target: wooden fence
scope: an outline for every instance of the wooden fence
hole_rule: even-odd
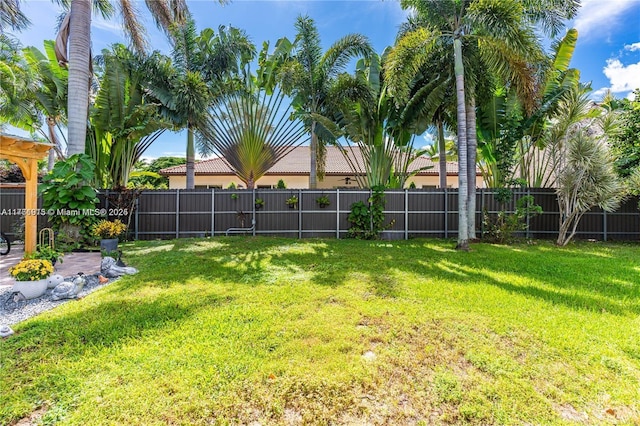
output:
[[[318,237],[343,238],[350,226],[347,217],[354,202],[367,200],[371,193],[366,190],[337,189],[333,190],[279,190],[261,189],[253,191],[241,190],[198,189],[194,190],[153,190],[142,192],[131,220],[130,235],[136,239],[159,239],[225,235],[232,228],[247,229],[233,232],[254,235],[288,236],[297,238]],[[386,191],[385,221],[394,224],[382,234],[384,239],[404,239],[420,237],[456,238],[458,225],[457,202],[457,190],[424,189],[423,190]],[[516,200],[525,195],[533,195],[536,203],[542,206],[543,214],[531,219],[523,236],[542,239],[556,238],[559,220],[557,200],[553,189],[525,189],[516,191],[512,200],[504,206],[495,201],[493,189],[478,190],[476,203],[477,207],[476,221],[479,232],[482,233],[482,211],[494,216],[501,210],[513,212]],[[584,215],[578,228],[577,238],[601,240],[640,240],[640,215],[637,198],[629,198],[616,212],[608,213],[596,208]],[[24,207],[24,191],[17,189],[1,189],[0,197],[0,230],[12,234],[12,224],[20,217],[16,214]],[[101,192],[101,207],[113,214],[112,219],[119,214],[108,203],[108,192]],[[321,209],[315,200],[322,195],[329,197],[330,205]],[[294,194],[300,201],[297,208],[289,208],[285,201]],[[38,222],[40,227],[47,227],[47,212],[42,212]],[[264,199],[264,207],[256,209],[255,198]]]

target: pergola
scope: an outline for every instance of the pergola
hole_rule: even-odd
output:
[[[37,164],[38,160],[46,156],[53,145],[39,142],[11,135],[0,134],[0,159],[6,159],[18,165],[26,181],[25,194],[25,234],[24,249],[26,254],[35,251],[37,239],[37,221],[38,209],[37,202],[38,168]]]

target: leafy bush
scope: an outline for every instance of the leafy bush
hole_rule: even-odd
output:
[[[367,203],[360,201],[352,204],[350,213],[348,219],[352,225],[347,234],[349,238],[364,239],[377,239],[382,231],[389,228],[393,225],[393,221],[387,225],[383,225],[384,221],[384,212],[385,201],[383,187],[378,186],[372,189],[372,194],[367,201]]]
[[[94,212],[98,201],[95,190],[90,184],[94,177],[95,166],[91,158],[84,154],[76,154],[63,161],[56,163],[52,171],[43,177],[43,181],[39,188],[43,201],[43,208],[53,214],[49,214],[48,219],[54,229],[59,230],[66,224],[78,226],[81,237],[86,240],[90,239],[88,233],[91,226],[95,220]]]
[[[279,189],[286,189],[287,187],[285,183],[281,178],[277,183],[276,188]]]
[[[35,251],[29,254],[25,255],[24,259],[38,259],[49,260],[53,264],[59,261],[61,264],[62,262],[63,252],[57,250],[47,245],[38,245]]]
[[[542,207],[535,204],[534,196],[528,195],[517,200],[515,212],[510,214],[504,211],[498,212],[496,219],[492,220],[486,209],[483,212],[483,224],[485,228],[484,238],[491,242],[502,244],[511,243],[515,238],[515,233],[527,229],[527,225],[526,220],[542,213]],[[501,191],[495,197],[505,197],[505,192]],[[507,201],[508,198],[501,198]]]

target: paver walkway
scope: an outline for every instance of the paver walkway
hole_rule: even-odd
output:
[[[56,273],[66,277],[75,275],[79,272],[89,275],[100,271],[101,254],[99,252],[81,253],[72,252],[64,255],[62,263],[58,262],[55,266]],[[0,256],[0,287],[12,285],[14,280],[9,274],[8,269],[19,262],[23,256],[23,246],[12,246],[9,254],[4,256]]]

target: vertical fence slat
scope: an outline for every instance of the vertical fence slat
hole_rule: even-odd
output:
[[[336,189],[336,239],[340,239],[340,189]]]
[[[175,215],[176,213],[175,222],[175,234],[176,238],[179,238],[179,230],[180,210],[180,192],[179,188],[176,192],[176,202]]]
[[[302,195],[302,191],[300,188],[298,191],[298,238],[302,239],[302,229],[303,225],[302,218],[302,211],[303,211],[302,207],[303,203]]]
[[[215,190],[213,187],[211,190],[211,237],[215,236]]]
[[[444,206],[444,237],[446,238],[450,237],[448,235],[449,226],[448,228],[448,192],[447,187],[443,188]]]
[[[407,189],[405,189],[404,196],[404,220],[405,224],[404,229],[404,239],[408,241],[408,234],[409,228],[408,230],[409,224],[408,226],[409,219],[408,221],[409,215],[409,205],[408,201],[409,199],[408,197],[409,193]]]

